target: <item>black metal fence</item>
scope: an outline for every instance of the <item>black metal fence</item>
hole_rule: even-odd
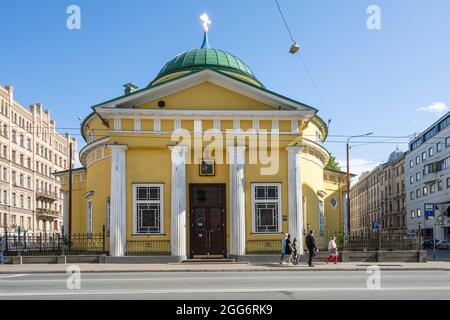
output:
[[[108,254],[109,248],[109,238],[104,231],[102,233],[86,234],[72,234],[70,238],[57,234],[40,233],[30,234],[10,233],[6,232],[0,236],[0,248],[6,256],[44,256],[67,255],[91,255]],[[404,232],[384,232],[362,233],[353,233],[346,235],[340,232],[330,232],[325,234],[315,234],[317,248],[321,251],[328,251],[328,243],[332,237],[336,235],[336,241],[339,251],[376,251],[380,250],[387,251],[420,250],[423,238],[418,234],[408,234]],[[127,241],[126,255],[137,256],[171,255],[170,240],[135,239]],[[281,238],[273,240],[247,240],[247,254],[275,254],[281,252]]]
[[[29,234],[11,233],[5,232],[0,238],[0,249],[8,256],[44,256],[67,255],[96,255],[106,253],[106,238],[104,233],[88,234],[73,234],[69,238],[57,233],[39,233]]]
[[[422,241],[422,237],[418,234],[409,234],[403,231],[384,231],[380,232],[360,233],[351,233],[347,235],[340,232],[332,232],[321,235],[315,236],[318,249],[326,252],[328,249],[328,244],[332,237],[336,235],[336,242],[340,251],[376,251],[380,250],[385,251],[393,251],[416,250],[421,249]]]

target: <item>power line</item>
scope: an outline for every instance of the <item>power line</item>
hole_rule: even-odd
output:
[[[333,115],[332,114],[324,97],[321,93],[317,84],[312,75],[312,74],[300,52],[298,52],[298,55],[304,67],[308,77],[313,85],[323,105],[329,114],[331,116]],[[287,22],[287,20],[279,3],[278,0],[275,0],[279,12],[284,22],[285,27],[289,35],[292,42],[292,44],[296,45],[297,44],[293,37],[291,30]]]

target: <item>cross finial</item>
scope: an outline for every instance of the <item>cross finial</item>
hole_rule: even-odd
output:
[[[203,26],[205,34],[206,33],[208,33],[209,29],[209,24],[210,26],[212,22],[211,21],[207,13],[204,13],[204,14],[200,16],[200,18],[203,22]]]

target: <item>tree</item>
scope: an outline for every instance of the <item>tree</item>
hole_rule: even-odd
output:
[[[330,158],[328,163],[326,167],[328,169],[336,171],[341,171],[341,168],[339,163],[334,156],[330,154]]]

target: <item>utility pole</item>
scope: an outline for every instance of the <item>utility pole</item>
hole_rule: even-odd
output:
[[[350,140],[354,138],[364,137],[372,135],[374,133],[368,133],[362,135],[352,136],[348,137],[346,146],[347,164],[347,215],[347,232],[350,233],[350,220],[351,216],[350,211],[350,163]]]
[[[73,177],[72,166],[72,157],[73,147],[72,142],[70,142],[69,149],[69,190],[68,217],[67,222],[68,220],[68,233],[69,247],[71,243],[72,225],[72,181]]]

